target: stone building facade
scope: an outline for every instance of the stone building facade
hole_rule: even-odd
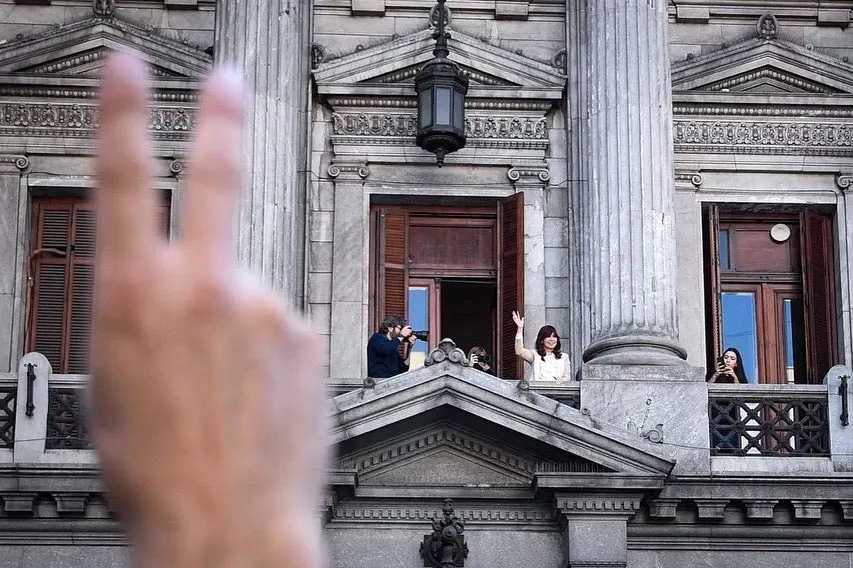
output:
[[[86,377],[93,224],[85,197],[91,190],[98,72],[109,50],[133,49],[146,61],[153,79],[150,126],[164,231],[177,236],[185,165],[200,83],[215,61],[226,61],[243,71],[251,91],[244,151],[247,187],[238,218],[238,256],[291,304],[311,315],[324,345],[337,451],[327,500],[319,514],[335,567],[430,565],[418,551],[445,513],[465,521],[466,566],[681,568],[687,566],[849,567],[853,559],[853,433],[846,419],[853,352],[853,202],[853,37],[850,1],[449,0],[450,56],[468,76],[466,147],[437,167],[434,156],[418,148],[414,74],[431,56],[436,9],[432,0],[343,0],[230,2],[206,0],[0,1],[0,566],[126,565],[127,545],[103,494],[79,401]],[[578,381],[561,386],[525,381],[512,353],[512,309],[526,315],[525,344],[545,322],[559,329]],[[389,380],[366,381],[365,344],[382,315],[401,313],[430,337],[418,345],[414,370]],[[750,385],[708,385],[703,379],[723,347],[740,348]],[[469,368],[463,353],[477,343],[492,353],[500,379]]]

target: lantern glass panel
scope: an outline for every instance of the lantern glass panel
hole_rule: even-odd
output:
[[[453,111],[454,115],[453,122],[453,126],[463,131],[465,130],[464,117],[464,97],[461,91],[455,90],[454,93],[454,100]]]
[[[427,88],[419,91],[419,105],[418,107],[420,120],[419,121],[419,128],[431,126],[432,122],[432,88]]]
[[[435,121],[436,125],[451,125],[451,89],[444,87],[436,87],[436,104]]]

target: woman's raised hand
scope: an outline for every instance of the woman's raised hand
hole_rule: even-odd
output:
[[[512,316],[513,320],[517,327],[519,331],[523,330],[524,326],[524,319],[517,311],[513,311]]]

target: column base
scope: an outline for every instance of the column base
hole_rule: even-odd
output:
[[[686,365],[687,354],[685,349],[675,341],[664,337],[641,335],[627,335],[623,336],[613,337],[593,342],[583,351],[583,363],[614,365],[658,365],[669,366]]]

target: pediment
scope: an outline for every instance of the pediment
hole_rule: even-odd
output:
[[[413,95],[414,76],[418,68],[431,59],[434,42],[431,30],[426,29],[412,34],[319,64],[314,71],[314,78],[320,94]],[[475,97],[510,97],[532,99],[559,99],[566,84],[566,76],[555,67],[479,40],[454,30],[449,41],[450,58],[468,74],[471,81],[469,95]]]
[[[836,58],[778,38],[755,38],[702,56],[676,63],[672,68],[672,83],[674,92],[694,91],[739,92],[758,94],[798,93],[807,94],[853,94],[853,65]]]
[[[212,67],[212,57],[200,49],[160,36],[152,31],[121,20],[93,18],[31,36],[0,47],[0,73],[13,75],[27,75],[86,78],[99,76],[108,52],[132,50],[146,63],[152,76],[156,79],[201,79]]]
[[[458,414],[453,421],[440,421],[402,434],[341,456],[340,461],[343,467],[357,472],[360,486],[529,487],[538,471],[564,471],[609,473],[609,470],[588,460],[563,452],[549,452],[540,446],[513,446],[506,437],[497,439],[473,428],[460,426]]]
[[[350,463],[342,463],[342,469],[355,469],[360,480],[369,479],[385,483],[416,479],[418,470],[431,464],[429,455],[446,465],[448,482],[460,479],[453,466],[488,484],[528,483],[541,473],[631,479],[664,480],[675,463],[657,453],[650,443],[624,429],[599,421],[553,399],[518,387],[518,382],[499,379],[449,361],[436,364],[378,382],[373,388],[355,390],[332,399],[333,442]],[[432,483],[426,476],[424,484]]]

